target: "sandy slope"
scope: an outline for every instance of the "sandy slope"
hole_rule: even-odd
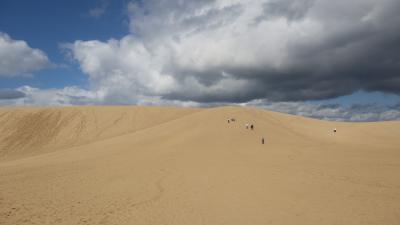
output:
[[[0,109],[0,122],[8,125],[0,127],[0,224],[175,224],[195,225],[200,224],[252,224],[298,224],[322,225],[343,224],[400,224],[400,122],[364,123],[338,123],[314,120],[249,108],[229,107],[206,109],[184,109],[143,107],[76,107],[55,109]],[[255,130],[251,131],[244,128],[245,122],[254,122]],[[227,124],[227,117],[235,117],[238,122]],[[266,145],[259,144],[261,136],[266,137]],[[338,133],[332,134],[333,127],[338,128]]]
[[[145,107],[117,107],[103,106],[101,107],[77,107],[55,108],[0,108],[0,160],[20,158],[84,144],[136,131],[176,119],[188,114],[198,111],[200,109],[186,109],[176,110],[175,108]]]

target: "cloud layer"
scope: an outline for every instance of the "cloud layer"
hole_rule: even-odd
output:
[[[2,100],[17,99],[22,98],[26,96],[25,93],[17,90],[4,89],[0,89],[0,100]]]
[[[389,106],[385,106],[378,104],[354,104],[349,106],[345,106],[336,104],[312,104],[301,102],[272,102],[264,100],[255,100],[242,105],[259,107],[274,111],[286,113],[319,119],[337,121],[365,122],[374,121],[383,121],[400,120],[400,103]]]
[[[346,106],[335,104],[313,104],[302,102],[277,102],[269,101],[265,100],[255,100],[248,102],[233,105],[250,106],[257,107],[280,112],[326,120],[341,121],[351,121],[355,122],[368,121],[400,120],[400,103],[392,105],[368,104],[355,104]],[[0,105],[31,106],[66,106],[77,105],[96,104],[100,105],[104,104],[104,98],[103,93],[84,90],[78,87],[68,87],[61,89],[39,89],[28,86],[24,86],[14,90],[0,91]],[[139,105],[160,105],[192,107],[206,107],[219,106],[225,104],[220,102],[210,103],[201,103],[190,101],[166,100],[159,97],[153,97],[144,96],[136,103]],[[109,104],[121,104],[110,100]]]
[[[30,47],[25,41],[19,40],[14,40],[10,38],[7,34],[0,32],[0,77],[11,77],[28,75],[35,71],[37,71],[51,66],[52,65],[47,56],[44,52],[38,49],[34,49]]]
[[[191,101],[203,103],[222,102],[244,102],[256,99],[267,99],[271,101],[295,101],[325,99],[349,94],[357,90],[378,91],[400,94],[400,34],[397,30],[400,19],[400,2],[396,0],[357,0],[353,1],[305,0],[204,0],[188,1],[172,0],[168,1],[148,0],[128,4],[128,12],[130,19],[130,33],[120,40],[98,41],[77,41],[66,46],[70,51],[73,58],[80,64],[82,71],[89,76],[92,90],[103,92],[106,99],[114,99],[118,102],[135,103],[143,96],[156,97],[168,100]]]

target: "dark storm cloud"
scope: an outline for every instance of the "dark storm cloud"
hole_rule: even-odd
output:
[[[212,91],[184,93],[180,90],[168,94],[162,97],[169,99],[190,100],[201,102],[227,101],[232,102],[244,102],[259,98],[267,98],[274,101],[294,101],[327,99],[350,94],[358,90],[377,91],[400,94],[400,31],[400,14],[396,13],[400,10],[400,1],[373,1],[369,4],[345,3],[332,4],[321,1],[317,4],[313,1],[299,1],[291,0],[277,1],[264,2],[263,19],[284,18],[290,22],[307,19],[317,21],[322,31],[317,33],[317,36],[307,38],[301,37],[290,38],[286,45],[287,57],[283,67],[275,68],[267,63],[244,67],[234,63],[205,68],[201,71],[191,72],[177,67],[175,73],[191,77],[208,87],[223,79],[223,73],[229,73],[233,79],[245,79],[249,84],[235,92],[223,91],[216,93]],[[356,9],[363,6],[363,10]]]
[[[4,100],[17,99],[25,97],[25,93],[21,92],[21,91],[5,89],[0,89],[0,100]]]
[[[200,103],[227,102],[237,103],[250,101],[254,99],[268,99],[272,101],[296,101],[328,99],[350,94],[360,90],[400,94],[400,13],[400,1],[396,0],[258,0],[241,1],[223,0],[184,1],[178,0],[163,1],[149,0],[139,3],[129,3],[130,27],[131,33],[120,40],[98,41],[77,41],[68,47],[84,72],[89,75],[94,91],[99,91],[105,99],[120,99],[127,102],[138,102],[142,96],[158,97],[167,101],[192,101]]]

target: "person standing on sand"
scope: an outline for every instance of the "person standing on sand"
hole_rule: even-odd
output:
[[[265,141],[264,138],[264,137],[262,137],[261,142],[263,145]]]
[[[247,122],[245,125],[246,129],[250,128],[249,127],[249,124]]]
[[[255,129],[254,128],[253,124],[250,125],[251,130]]]

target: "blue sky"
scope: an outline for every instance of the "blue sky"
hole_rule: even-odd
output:
[[[30,47],[41,49],[47,54],[51,61],[57,65],[56,67],[35,72],[33,77],[4,78],[0,76],[0,88],[15,88],[25,85],[29,85],[41,88],[61,88],[65,86],[76,85],[83,86],[87,86],[87,76],[82,73],[78,66],[69,60],[60,48],[60,44],[73,42],[76,40],[107,40],[113,38],[120,38],[128,32],[128,26],[125,7],[127,2],[121,0],[113,1],[108,1],[88,0],[82,1],[74,0],[70,1],[54,0],[27,1],[21,0],[11,0],[13,1],[2,0],[0,3],[0,31],[8,34],[12,39],[19,40],[24,40],[28,43]],[[105,13],[98,17],[90,16],[89,12],[97,7],[103,7],[105,4]]]
[[[253,0],[248,2],[220,0],[211,1],[177,0],[165,1],[93,0],[81,1],[43,0],[39,1],[1,0],[0,5],[0,96],[0,105],[70,105],[93,104],[141,104],[199,106],[227,104],[245,104],[283,108],[281,103],[292,104],[289,112],[297,114],[293,107],[305,104],[313,106],[338,105],[344,109],[359,105],[381,106],[383,113],[400,105],[399,51],[398,34],[394,31],[400,19],[396,11],[400,4],[394,0],[353,1],[349,2],[342,0],[336,2],[307,0]],[[374,120],[381,120],[375,114]]]

